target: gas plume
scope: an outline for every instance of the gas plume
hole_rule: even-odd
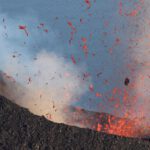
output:
[[[80,67],[76,65],[76,66],[70,61],[66,60],[60,53],[58,56],[55,50],[48,50],[50,51],[42,50],[33,50],[32,44],[33,40],[30,36],[34,36],[38,35],[38,31],[34,30],[33,32],[28,33],[29,37],[22,31],[18,27],[22,21],[21,22],[14,19],[12,20],[6,16],[3,15],[3,23],[0,27],[0,32],[3,34],[0,37],[0,50],[1,54],[0,65],[1,72],[0,83],[0,94],[10,99],[17,104],[28,109],[33,113],[37,115],[43,115],[47,117],[47,118],[56,122],[61,122],[65,123],[65,118],[67,115],[64,109],[71,104],[74,100],[78,98],[87,91],[88,81],[82,81],[82,72],[85,71],[86,66],[81,64]],[[56,41],[55,36],[52,30],[49,37],[51,41]],[[28,19],[25,19],[23,22],[28,25],[30,24]],[[44,37],[39,37],[39,42],[42,43]],[[38,24],[36,18],[33,24]],[[24,41],[24,40],[28,41],[27,42],[24,48]],[[59,44],[58,48],[62,47]],[[51,47],[48,48],[51,49]]]

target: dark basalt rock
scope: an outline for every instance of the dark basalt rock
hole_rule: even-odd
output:
[[[0,150],[150,150],[150,142],[142,139],[134,138],[128,138],[105,134],[106,133],[101,133],[87,129],[82,129],[77,127],[69,126],[62,124],[54,123],[45,119],[44,117],[40,117],[32,114],[26,109],[19,107],[0,95]]]

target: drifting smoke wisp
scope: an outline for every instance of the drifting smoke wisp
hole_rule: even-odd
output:
[[[138,23],[138,30],[135,34],[134,43],[135,44],[137,45],[132,49],[131,56],[133,64],[132,68],[134,68],[134,70],[131,74],[133,75],[135,80],[133,86],[132,91],[136,92],[135,93],[135,99],[131,99],[132,102],[131,117],[138,118],[144,118],[140,121],[141,125],[148,126],[150,125],[150,114],[149,116],[150,108],[150,89],[149,91],[150,85],[150,60],[150,48],[149,39],[150,32],[149,28],[150,26],[149,22],[150,18],[149,16],[150,12],[150,5],[149,0],[146,0],[144,1],[143,10],[137,19],[136,18],[134,23],[135,27]]]
[[[25,48],[21,45],[19,45],[23,35],[21,35],[17,25],[20,24],[16,21],[12,21],[5,16],[7,23],[7,36],[6,33],[6,29],[4,29],[3,25],[0,25],[0,32],[3,34],[0,38],[1,65],[0,86],[0,94],[1,94],[10,99],[17,104],[23,107],[27,108],[33,113],[37,115],[45,115],[50,119],[56,122],[61,122],[65,123],[65,119],[68,115],[64,113],[64,109],[71,104],[71,102],[82,95],[87,89],[87,82],[82,80],[82,75],[83,67],[79,67],[75,66],[70,62],[66,61],[61,55],[57,56],[55,52],[48,52],[45,50],[40,50],[36,55],[32,55],[32,51],[30,43],[34,42],[27,39],[30,46]],[[49,38],[52,40],[54,40],[53,34]],[[38,33],[32,33],[35,35]],[[29,24],[28,22],[25,23]]]

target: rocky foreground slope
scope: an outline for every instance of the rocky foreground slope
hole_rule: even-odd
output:
[[[0,95],[0,150],[150,150],[150,141],[141,139],[137,139],[121,137],[98,132],[87,129],[83,129],[75,127],[62,124],[58,124],[47,120],[43,117],[36,116],[30,113],[29,111],[14,104],[5,98]]]

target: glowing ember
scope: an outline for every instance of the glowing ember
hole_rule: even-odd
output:
[[[22,25],[20,25],[19,28],[20,30],[24,30],[25,33],[28,37],[27,27]]]

